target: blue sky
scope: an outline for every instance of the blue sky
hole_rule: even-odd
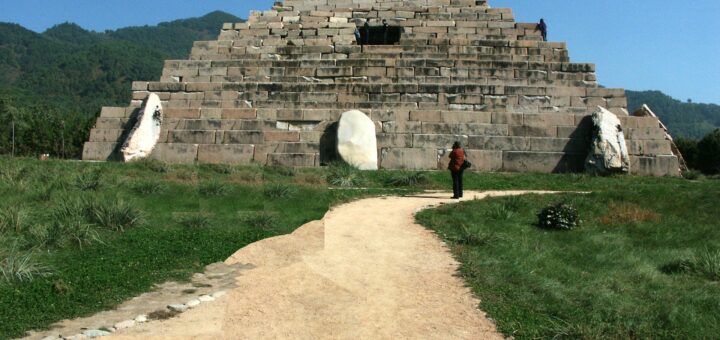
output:
[[[538,1],[516,0],[490,0],[492,7],[512,7],[519,22],[534,22],[543,16],[549,24],[549,40],[568,42],[571,58],[575,62],[596,62],[599,82],[605,86],[641,90],[658,89],[682,100],[691,99],[696,102],[720,103],[720,63],[711,61],[720,58],[720,0],[696,0],[684,2],[665,0],[605,0],[601,1],[581,0],[548,0]],[[144,0],[0,0],[0,21],[14,22],[36,31],[42,31],[56,24],[68,21],[77,23],[87,29],[99,31],[134,25],[153,25],[163,21],[199,16],[214,10],[222,10],[245,18],[251,9],[268,9],[274,0]]]

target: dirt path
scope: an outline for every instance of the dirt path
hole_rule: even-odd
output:
[[[480,339],[503,338],[478,307],[479,302],[455,273],[458,265],[442,242],[430,231],[415,223],[414,214],[423,208],[453,202],[445,192],[407,197],[389,197],[366,199],[333,208],[322,221],[308,223],[292,234],[261,241],[241,249],[227,260],[227,264],[252,265],[254,269],[243,271],[236,279],[237,287],[214,303],[200,306],[169,320],[152,322],[115,333],[113,337],[119,339],[165,339],[188,338],[243,339],[285,338],[302,339],[393,339],[412,338],[435,339]],[[468,192],[465,199],[524,194],[529,192],[507,191],[503,192]]]

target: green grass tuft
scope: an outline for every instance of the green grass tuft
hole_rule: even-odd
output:
[[[263,193],[265,197],[272,199],[287,199],[292,197],[296,194],[296,190],[291,186],[285,184],[277,183],[272,184],[265,185]]]
[[[29,210],[23,207],[17,206],[9,206],[5,208],[0,210],[0,234],[4,234],[10,232],[20,233],[24,230],[29,223],[29,220],[31,216]]]
[[[333,186],[344,187],[357,187],[363,185],[365,181],[360,170],[354,166],[344,162],[333,162],[328,168],[326,178],[327,183]]]
[[[130,228],[144,224],[144,220],[142,212],[131,204],[123,200],[116,199],[114,200],[106,200],[96,201],[91,204],[89,208],[91,211],[91,221],[96,224],[112,231],[123,232]]]
[[[430,181],[429,177],[425,173],[421,172],[416,172],[414,173],[401,173],[393,176],[389,178],[385,181],[386,186],[393,187],[407,187],[427,185]]]
[[[36,278],[51,275],[51,269],[38,261],[34,252],[21,252],[16,245],[12,245],[9,249],[0,248],[0,273],[4,282],[6,283],[31,281]]]
[[[228,193],[228,189],[227,185],[218,181],[211,181],[209,182],[204,182],[200,185],[198,189],[199,193],[203,196],[209,197],[214,196],[223,196]]]

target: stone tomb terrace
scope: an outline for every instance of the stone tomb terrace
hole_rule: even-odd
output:
[[[571,62],[565,42],[544,42],[534,23],[515,23],[511,9],[491,8],[486,1],[450,0],[396,1],[340,0],[284,1],[268,11],[253,12],[246,23],[225,23],[217,40],[196,42],[188,60],[167,60],[159,82],[133,82],[133,99],[128,107],[104,107],[82,156],[88,160],[113,160],[144,99],[152,92],[161,96],[165,116],[161,138],[151,157],[173,163],[191,162],[304,166],[319,166],[334,159],[333,131],[341,113],[354,109],[365,112],[376,124],[380,168],[436,169],[445,167],[446,150],[455,140],[462,142],[477,170],[558,172],[581,171],[589,148],[592,123],[588,116],[601,105],[620,117],[632,159],[631,171],[639,175],[679,175],[679,164],[658,118],[629,116],[624,89],[599,88],[593,64]],[[384,24],[401,30],[400,41],[392,45],[363,45],[354,38],[356,29],[362,30],[366,22],[375,30]]]

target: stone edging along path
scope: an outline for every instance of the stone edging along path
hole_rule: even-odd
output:
[[[169,319],[142,323],[135,322],[132,327],[111,330],[109,337],[120,339],[169,339],[186,338],[247,339],[278,338],[309,339],[381,339],[412,338],[435,339],[502,339],[494,325],[478,307],[480,302],[455,274],[459,266],[445,245],[434,233],[415,223],[414,213],[426,208],[455,202],[448,193],[425,193],[402,197],[384,197],[363,199],[332,208],[322,220],[310,222],[288,235],[263,240],[242,248],[225,261],[224,268],[235,268],[225,274],[232,282],[217,301],[188,308],[188,303],[170,307],[184,311]],[[465,200],[534,193],[549,195],[552,191],[496,191],[492,192],[466,192]]]

